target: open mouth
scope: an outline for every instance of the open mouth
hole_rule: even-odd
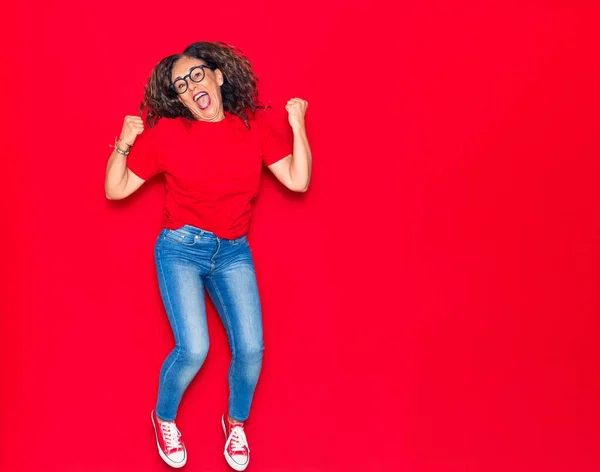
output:
[[[211,101],[210,97],[208,93],[204,91],[198,93],[193,96],[194,101],[196,102],[201,110],[205,110],[206,109],[210,106],[211,102]]]

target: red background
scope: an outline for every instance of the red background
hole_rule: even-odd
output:
[[[254,471],[599,471],[598,279],[600,256],[598,203],[598,11],[591,1],[451,2],[307,1],[148,2],[7,2],[2,8],[2,184],[1,385],[0,471],[167,471],[157,453],[149,416],[155,401],[158,371],[173,342],[156,286],[152,249],[159,227],[163,187],[158,178],[125,202],[109,202],[104,198],[103,179],[109,149],[125,115],[135,113],[149,69],[162,57],[198,40],[223,40],[238,46],[249,56],[260,79],[262,99],[276,108],[285,130],[284,101],[297,95],[309,101],[307,125],[314,158],[312,185],[306,195],[291,194],[266,173],[250,234],[264,307],[266,358],[248,428]],[[228,355],[225,332],[211,308],[209,319],[212,346],[205,365],[186,395],[178,419],[190,454],[187,470],[226,471],[219,420],[226,403]]]

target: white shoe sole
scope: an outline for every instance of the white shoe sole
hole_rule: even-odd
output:
[[[241,465],[237,463],[231,458],[227,452],[227,450],[224,450],[224,456],[229,466],[233,469],[239,472],[241,472],[245,470],[248,466],[249,462],[249,453],[248,456],[248,460],[245,465]],[[225,437],[226,442],[227,440],[227,432],[224,420],[224,417],[222,417],[222,426]]]
[[[157,447],[159,454],[165,463],[174,468],[182,468],[186,464],[187,460],[187,452],[185,452],[184,460],[181,462],[175,462],[171,460],[165,455],[160,446],[158,439],[158,435],[154,418],[153,411],[151,414],[151,420],[154,428]]]

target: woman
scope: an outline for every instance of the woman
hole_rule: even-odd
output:
[[[224,453],[227,462],[234,470],[243,471],[249,464],[249,448],[244,428],[262,365],[263,339],[260,301],[251,252],[246,237],[251,218],[252,202],[258,192],[262,165],[266,166],[284,186],[293,191],[304,192],[310,183],[311,153],[305,129],[306,101],[294,97],[287,104],[288,120],[293,132],[293,147],[280,139],[271,129],[258,100],[256,78],[247,59],[234,48],[223,43],[198,42],[191,45],[182,53],[164,58],[151,73],[141,108],[146,117],[127,116],[107,165],[105,187],[107,199],[122,199],[132,194],[147,180],[159,173],[164,173],[167,191],[164,205],[163,226],[155,246],[155,258],[160,292],[175,339],[175,346],[161,367],[156,407],[151,416],[160,456],[172,467],[182,467],[187,462],[187,453],[175,421],[179,404],[185,391],[205,360],[209,346],[204,297],[206,288],[225,326],[232,355],[229,372],[229,391],[228,412],[221,420],[226,439]]]

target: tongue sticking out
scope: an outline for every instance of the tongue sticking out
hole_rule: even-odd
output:
[[[209,94],[203,94],[198,100],[197,102],[200,108],[200,109],[204,110],[208,108],[210,106],[211,102]]]

